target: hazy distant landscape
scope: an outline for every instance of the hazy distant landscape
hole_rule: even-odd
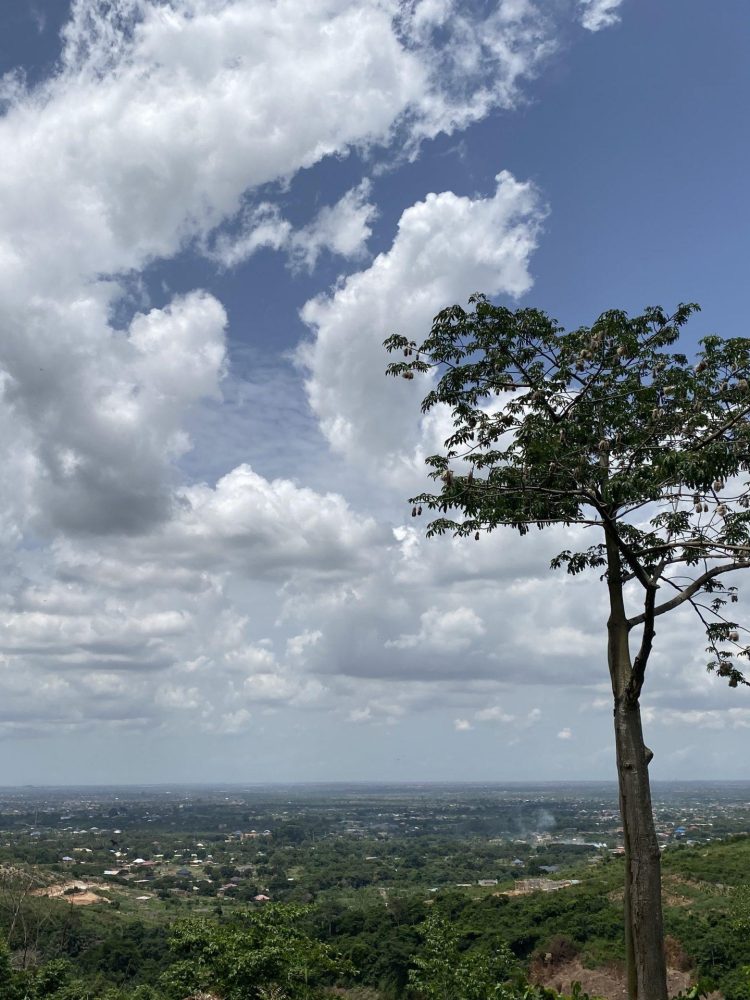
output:
[[[312,940],[330,947],[346,962],[344,972],[319,974],[345,996],[391,999],[415,996],[408,977],[424,947],[425,920],[430,913],[449,913],[464,957],[485,954],[499,936],[509,946],[520,973],[564,989],[573,977],[611,988],[623,960],[618,889],[622,879],[622,831],[614,782],[512,784],[371,784],[152,786],[0,789],[0,920],[8,932],[18,975],[39,976],[50,962],[67,961],[60,988],[80,980],[118,996],[178,996],[169,982],[179,955],[168,945],[169,929],[184,920],[205,918],[227,928],[244,913],[269,914],[277,906],[301,906],[300,929]],[[750,962],[750,946],[743,931],[747,901],[743,888],[750,859],[750,782],[656,783],[653,808],[663,854],[667,924],[674,977],[682,984],[699,977],[728,997],[745,997],[743,965]],[[25,917],[10,929],[12,914],[19,906]]]

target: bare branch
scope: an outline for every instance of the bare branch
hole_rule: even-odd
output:
[[[654,608],[654,617],[659,616],[672,610],[689,600],[695,594],[709,581],[727,572],[748,568],[748,564],[743,562],[727,564],[720,566],[714,567],[704,572],[674,598]],[[631,628],[646,622],[646,617],[645,613],[628,620],[628,626]]]
[[[654,625],[655,611],[656,585],[648,588],[645,599],[644,626],[640,647],[633,663],[631,678],[627,686],[626,695],[630,703],[636,703],[640,696],[645,677],[645,671],[652,648],[655,631]]]

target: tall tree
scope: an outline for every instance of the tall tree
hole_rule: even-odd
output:
[[[666,1000],[659,846],[653,824],[648,769],[652,754],[643,740],[639,702],[659,618],[685,605],[693,608],[704,626],[711,658],[707,666],[734,687],[746,683],[739,658],[750,655],[729,607],[738,598],[730,575],[750,565],[750,491],[741,477],[750,465],[750,339],[705,337],[695,360],[670,350],[697,305],[682,305],[670,316],[656,306],[633,318],[621,311],[607,311],[592,325],[567,333],[540,310],[499,308],[482,295],[474,295],[467,312],[457,304],[440,312],[422,345],[396,334],[384,342],[389,351],[403,351],[404,359],[388,366],[387,373],[410,380],[433,371],[439,378],[422,401],[423,413],[441,404],[451,409],[454,429],[442,452],[427,459],[440,491],[413,497],[415,517],[423,507],[440,514],[426,532],[479,538],[481,533],[506,525],[525,535],[533,526],[580,525],[600,530],[598,542],[579,551],[564,550],[551,561],[574,575],[590,568],[602,574],[608,591],[607,655],[613,695],[616,755],[626,863],[625,930],[630,1000]]]

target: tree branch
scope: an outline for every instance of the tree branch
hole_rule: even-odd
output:
[[[655,631],[654,625],[655,613],[656,584],[647,589],[645,601],[644,622],[644,627],[640,647],[633,663],[631,677],[626,690],[626,698],[634,705],[638,700],[644,683],[646,666],[651,652]]]
[[[709,581],[724,573],[748,568],[747,563],[731,563],[709,569],[694,581],[674,598],[655,607],[653,613],[654,617],[667,613],[687,601]],[[631,628],[646,622],[647,618],[645,613],[628,620],[628,624]]]
[[[643,587],[648,590],[652,587],[650,579],[630,548],[621,537],[615,520],[610,517],[604,506],[592,495],[591,502],[601,516],[605,524],[610,530],[620,551],[633,572],[634,577],[639,580]]]
[[[750,415],[750,407],[747,407],[732,415],[731,419],[722,425],[706,438],[697,442],[688,449],[692,451],[696,451],[708,445],[718,438],[726,431],[730,429],[745,416]]]

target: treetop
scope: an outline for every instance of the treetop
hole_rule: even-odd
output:
[[[646,591],[674,588],[674,597],[652,607],[657,616],[688,600],[700,611],[697,598],[710,593],[709,615],[720,620],[705,623],[715,658],[712,665],[734,685],[745,680],[716,642],[731,642],[739,626],[723,620],[722,605],[737,595],[718,578],[750,563],[750,485],[744,476],[750,467],[750,338],[703,337],[695,359],[674,349],[684,325],[699,307],[693,303],[681,304],[670,314],[656,305],[633,317],[620,310],[605,311],[593,325],[567,332],[540,309],[498,307],[482,294],[474,294],[467,310],[456,304],[439,312],[421,345],[397,334],[384,341],[388,352],[403,352],[403,359],[389,365],[386,373],[410,380],[436,374],[421,404],[424,413],[439,405],[449,407],[454,425],[443,451],[426,459],[440,490],[412,497],[415,513],[424,506],[439,515],[428,525],[428,534],[479,535],[505,524],[524,534],[534,525],[542,529],[554,524],[594,526],[604,529],[605,541],[577,552],[563,551],[551,563],[572,573],[606,565],[606,538],[616,543],[623,583],[635,578]],[[631,626],[642,624],[648,612],[631,620]]]

